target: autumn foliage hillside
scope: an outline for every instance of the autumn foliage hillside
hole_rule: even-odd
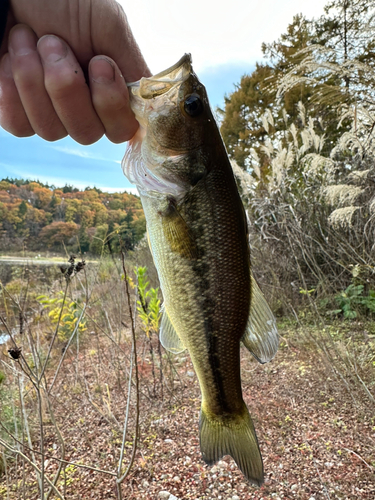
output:
[[[68,185],[62,188],[57,188],[37,182],[7,179],[2,179],[0,183],[0,251],[8,251],[24,249],[36,251],[45,250],[62,251],[64,246],[69,250],[99,254],[107,247],[105,243],[109,241],[109,246],[117,247],[119,234],[128,249],[132,249],[145,233],[145,220],[139,197],[126,193],[107,193],[95,188],[87,188],[81,191]]]

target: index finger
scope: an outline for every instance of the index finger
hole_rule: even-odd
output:
[[[95,11],[95,16],[91,16],[90,25],[93,55],[97,55],[104,54],[116,62],[126,82],[134,82],[145,76],[145,78],[152,75],[144,59],[140,49],[135,39],[122,6],[116,0],[109,0],[106,3],[101,0],[92,0],[92,7]],[[80,53],[80,48],[78,44],[72,47],[76,54]]]

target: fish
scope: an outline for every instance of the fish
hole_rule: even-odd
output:
[[[264,482],[263,463],[254,426],[242,394],[240,371],[240,343],[242,342],[260,363],[268,362],[275,356],[279,341],[275,319],[252,274],[251,267],[247,217],[238,190],[228,155],[209,104],[206,89],[193,71],[191,55],[186,53],[174,66],[153,76],[128,84],[131,107],[140,125],[134,137],[129,141],[122,164],[124,175],[138,188],[147,223],[147,236],[159,279],[163,296],[162,315],[159,336],[164,348],[176,354],[188,349],[198,379],[202,397],[199,421],[199,438],[202,459],[211,466],[226,455],[230,455],[244,475],[252,483],[259,486]]]

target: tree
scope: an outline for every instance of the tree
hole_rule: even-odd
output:
[[[221,132],[229,153],[230,157],[234,158],[242,168],[246,168],[249,164],[249,159],[251,147],[258,148],[263,143],[266,132],[263,126],[261,118],[264,112],[274,101],[274,95],[268,91],[268,80],[272,73],[272,68],[267,65],[257,64],[254,72],[250,75],[244,75],[236,90],[229,97],[225,97],[225,107],[223,113],[224,117],[221,128]]]
[[[106,225],[105,233],[122,232],[129,248],[133,248],[145,232],[144,217],[139,197],[134,196],[127,193],[104,193],[97,189],[88,189],[80,191],[70,186],[65,193],[60,189],[43,186],[37,182],[18,179],[15,185],[6,180],[0,181],[0,221],[3,241],[8,241],[7,246],[19,246],[20,238],[30,249],[39,250],[49,246],[59,250],[62,241],[76,251],[79,245],[83,253],[88,251],[95,236],[103,239],[103,227],[97,233],[96,229],[100,226]],[[99,252],[97,246],[94,241],[93,246],[95,252]],[[113,234],[114,240],[119,237]],[[114,246],[115,251],[119,249]]]
[[[66,245],[70,244],[73,237],[77,235],[78,231],[78,225],[72,222],[58,222],[56,221],[45,227],[41,230],[40,235],[41,241],[46,244],[48,248],[55,247],[60,248],[63,242]]]
[[[287,117],[297,120],[299,114],[297,103],[301,100],[308,108],[312,90],[308,85],[303,84],[298,88],[294,87],[289,89],[283,96],[283,102],[277,100],[277,82],[300,58],[296,56],[299,52],[307,46],[311,39],[312,33],[311,23],[303,15],[296,15],[285,33],[280,39],[270,44],[263,44],[262,49],[269,63],[257,63],[254,71],[249,75],[243,76],[236,90],[230,96],[225,98],[224,118],[220,129],[229,154],[243,168],[251,168],[254,154],[261,159],[262,169],[266,172],[269,166],[267,157],[262,150],[265,139],[274,136],[277,141],[284,140],[281,132],[285,127],[285,121]]]
[[[89,251],[90,245],[90,241],[89,237],[87,233],[87,227],[83,224],[82,223],[79,229],[78,234],[79,250],[83,253],[85,253]]]
[[[79,191],[78,188],[74,188],[74,187],[75,186],[66,184],[62,189],[62,191],[64,194],[69,193],[77,192]]]
[[[22,200],[22,201],[19,206],[19,214],[21,218],[24,218],[27,212],[27,205],[25,201],[26,200]]]
[[[339,115],[350,106],[354,106],[374,94],[375,86],[374,76],[375,64],[375,3],[371,0],[335,0],[327,5],[325,9],[326,13],[314,23],[314,32],[312,42],[302,54],[303,59],[282,77],[279,95],[283,95],[303,83],[314,86],[315,101],[319,103],[321,110],[328,106],[335,108]],[[339,124],[344,122],[339,119]]]
[[[375,20],[375,6],[373,0],[335,0],[328,3],[325,8],[325,14],[318,19],[314,24],[315,30],[315,38],[314,43],[321,45],[332,50],[330,60],[336,63],[345,63],[346,61],[356,59],[363,62],[373,61],[375,44],[374,36]],[[347,78],[344,83],[349,86],[349,81]]]

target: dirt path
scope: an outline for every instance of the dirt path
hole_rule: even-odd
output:
[[[301,500],[346,499],[354,500],[375,499],[375,427],[374,412],[361,412],[354,404],[350,395],[321,364],[312,352],[284,347],[270,364],[261,366],[244,351],[242,365],[244,394],[256,427],[264,462],[266,477],[265,484],[259,489],[249,486],[229,456],[213,467],[208,467],[201,461],[198,439],[198,420],[200,401],[198,384],[189,359],[181,356],[174,361],[180,378],[175,383],[175,393],[172,398],[165,389],[163,402],[147,397],[146,384],[151,385],[150,371],[146,366],[142,368],[141,433],[134,467],[122,488],[124,500],[152,500],[160,498],[178,499],[259,500],[297,499]],[[67,358],[64,376],[54,390],[54,402],[61,431],[65,438],[67,460],[93,466],[109,471],[116,470],[121,440],[121,428],[125,412],[125,397],[115,381],[107,379],[105,371],[100,371],[101,382],[109,383],[110,401],[104,389],[100,408],[84,402],[84,388],[77,383],[78,377],[75,368],[75,358],[73,354]],[[116,498],[114,477],[69,465],[66,472],[67,483],[66,498],[70,500],[83,499],[108,500]],[[90,363],[89,345],[85,354],[81,354],[80,369],[88,384],[94,383],[95,370],[98,365],[96,358]],[[29,484],[28,499],[38,499],[34,471],[26,471]],[[51,456],[58,452],[56,437],[47,433],[45,446]],[[9,468],[12,485],[21,480],[21,470],[13,464]],[[57,461],[48,458],[46,465],[47,474],[57,469]],[[128,462],[132,444],[129,435],[126,450],[125,466]],[[10,499],[18,498],[16,489],[11,488]],[[4,476],[0,481],[0,493],[5,484]],[[119,422],[120,427],[113,426],[114,418]]]

